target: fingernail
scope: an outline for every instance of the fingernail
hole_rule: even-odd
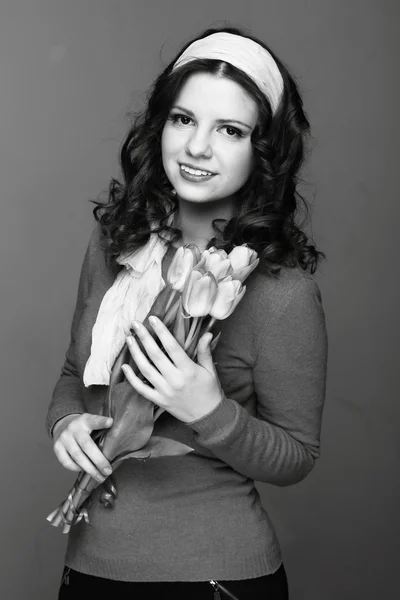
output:
[[[134,321],[132,325],[132,326],[135,331],[139,331],[140,329],[140,324],[136,321]]]
[[[156,326],[158,322],[158,319],[156,317],[152,316],[150,318],[149,316],[149,321],[152,326]]]
[[[104,472],[104,474],[108,476],[112,473],[112,469],[108,467],[106,468],[105,468],[103,472]]]

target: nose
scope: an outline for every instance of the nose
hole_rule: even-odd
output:
[[[196,157],[200,157],[211,158],[213,153],[208,134],[205,131],[201,131],[200,128],[194,128],[187,142],[186,147],[186,152],[191,156]]]

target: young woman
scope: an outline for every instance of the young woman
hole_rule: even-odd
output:
[[[103,481],[110,465],[91,438],[92,431],[111,425],[99,413],[112,359],[126,338],[106,341],[97,332],[112,321],[105,305],[110,293],[118,301],[118,277],[137,277],[132,286],[148,286],[147,273],[162,280],[178,247],[192,241],[202,250],[213,246],[230,252],[234,246],[246,243],[259,254],[260,263],[246,281],[246,294],[229,319],[219,322],[221,337],[211,357],[209,333],[199,340],[198,364],[192,361],[160,322],[154,329],[168,354],[160,353],[146,330],[137,328],[145,353],[129,337],[132,356],[150,385],[143,384],[129,368],[125,373],[132,387],[166,410],[156,422],[155,433],[181,441],[194,449],[189,455],[144,461],[125,460],[114,475],[119,494],[114,509],[107,510],[97,502],[96,491],[90,509],[90,525],[82,521],[70,530],[59,599],[93,597],[141,598],[169,594],[175,598],[268,598],[275,600],[288,598],[288,586],[280,546],[266,508],[261,505],[254,480],[286,487],[305,479],[319,455],[319,440],[326,379],[327,338],[320,292],[313,275],[322,256],[295,222],[300,196],[295,187],[309,127],[296,84],[284,66],[263,43],[233,28],[207,31],[185,47],[157,79],[144,112],[137,117],[120,152],[123,182],[111,181],[108,204],[95,207],[96,224],[83,263],[69,349],[47,416],[47,427],[57,458],[67,470],[83,470]],[[139,304],[135,325],[141,321]]]

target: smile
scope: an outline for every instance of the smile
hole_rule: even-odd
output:
[[[191,168],[186,165],[180,165],[180,173],[181,177],[187,181],[195,183],[202,183],[208,181],[216,175],[210,172],[198,169]]]
[[[215,175],[211,172],[192,168],[185,165],[181,164],[180,169],[192,175],[199,176],[208,176]]]

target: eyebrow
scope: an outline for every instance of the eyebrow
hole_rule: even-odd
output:
[[[239,124],[249,129],[252,129],[251,126],[241,121],[234,119],[217,119],[215,122],[218,124],[235,123]],[[171,109],[177,109],[182,111],[186,113],[191,117],[195,117],[194,113],[188,109],[178,105],[174,105]]]

